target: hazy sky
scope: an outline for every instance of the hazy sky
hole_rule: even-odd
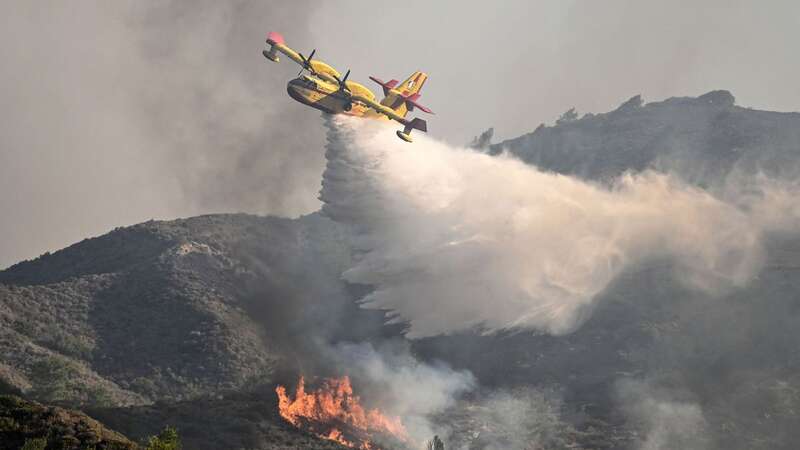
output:
[[[574,105],[581,112],[601,112],[612,109],[635,94],[642,94],[647,102],[674,96],[696,96],[714,89],[731,89],[740,105],[777,110],[800,111],[800,61],[796,54],[796,43],[800,41],[800,3],[788,1],[749,2],[732,0],[712,1],[576,1],[430,2],[414,0],[369,6],[357,0],[327,3],[315,11],[311,22],[319,57],[328,58],[340,68],[353,67],[352,79],[368,81],[367,75],[400,79],[418,68],[430,74],[421,99],[438,114],[428,121],[431,133],[459,143],[492,124],[501,139],[532,131],[541,122],[551,123],[563,112]],[[286,31],[286,38],[291,44],[291,33]],[[468,4],[489,6],[472,8]]]
[[[289,45],[307,51],[316,46],[318,56],[371,87],[367,75],[401,79],[419,68],[430,73],[421,101],[438,113],[429,118],[430,135],[461,144],[491,125],[502,139],[528,132],[574,105],[580,112],[603,112],[640,93],[648,100],[703,93],[718,88],[731,89],[740,105],[777,110],[800,110],[800,64],[795,51],[800,38],[800,5],[795,2],[678,1],[662,2],[623,1],[467,2],[255,1],[230,2],[174,0],[154,3],[83,1],[5,1],[0,8],[0,102],[4,110],[0,126],[0,267],[136,221],[217,212],[273,213],[293,216],[318,209],[319,176],[323,168],[323,127],[318,113],[294,102],[285,93],[285,82],[298,72],[292,63],[271,64],[260,55],[266,31],[282,31]]]

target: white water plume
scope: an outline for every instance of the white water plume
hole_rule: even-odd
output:
[[[371,285],[376,289],[362,300],[364,307],[389,310],[393,321],[408,321],[408,337],[422,337],[479,327],[487,331],[520,328],[534,329],[557,334],[571,331],[585,318],[595,297],[619,274],[637,263],[658,258],[671,260],[687,283],[705,289],[746,284],[761,264],[760,224],[742,209],[663,174],[652,172],[623,176],[608,188],[570,177],[542,171],[506,155],[495,157],[439,142],[416,132],[413,145],[400,141],[386,123],[337,117],[328,120],[327,164],[322,189],[323,212],[335,220],[351,225],[355,233],[356,263],[342,276],[350,282]]]

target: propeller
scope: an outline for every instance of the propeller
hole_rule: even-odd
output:
[[[331,74],[336,80],[339,86],[338,91],[344,94],[348,99],[344,106],[344,111],[350,111],[352,108],[352,103],[350,100],[352,97],[352,93],[346,84],[347,79],[351,73],[349,69],[341,80],[338,76]]]
[[[339,79],[336,75],[332,75],[336,80],[339,86],[339,91],[343,92],[347,94],[351,94],[351,93],[350,89],[346,86],[347,77],[348,78],[350,74],[350,70],[348,69],[345,75],[342,79]]]
[[[303,70],[309,70],[313,75],[314,71],[313,68],[310,63],[317,49],[313,49],[308,58],[305,58],[302,53],[298,53],[300,57],[303,62],[302,67],[298,75],[302,74]]]

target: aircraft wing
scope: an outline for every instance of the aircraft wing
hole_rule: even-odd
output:
[[[268,32],[266,43],[271,46],[269,50],[264,50],[263,55],[268,59],[275,62],[279,61],[277,52],[282,53],[315,75],[329,82],[338,84],[337,77],[340,77],[339,73],[329,65],[321,61],[313,60],[313,51],[306,60],[304,56],[287,46],[283,37],[280,33],[274,32]]]
[[[358,95],[352,95],[351,100],[360,102],[366,105],[370,108],[398,122],[404,126],[403,130],[398,130],[396,135],[406,142],[412,142],[410,134],[414,128],[423,132],[427,132],[427,122],[419,118],[414,118],[411,120],[406,119],[398,114],[392,109],[374,101],[374,100]]]
[[[357,101],[366,105],[377,112],[382,114],[402,124],[406,124],[407,120],[403,117],[397,114],[394,110],[379,103],[371,99],[358,95],[353,95],[351,100]]]

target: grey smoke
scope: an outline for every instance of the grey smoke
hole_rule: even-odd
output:
[[[470,372],[454,370],[443,363],[427,363],[417,360],[411,353],[408,342],[396,340],[384,342],[376,347],[368,343],[343,343],[330,349],[330,354],[343,372],[360,382],[360,394],[381,406],[381,410],[389,414],[400,418],[410,437],[413,444],[420,444],[434,435],[437,429],[432,419],[452,406],[460,395],[467,393],[476,388],[476,381]]]
[[[618,399],[631,424],[643,430],[645,434],[638,442],[638,448],[642,450],[663,450],[674,449],[699,450],[711,448],[712,444],[708,432],[708,427],[700,405],[686,392],[675,393],[665,389],[660,389],[646,382],[633,380],[619,380],[617,387]]]
[[[313,8],[311,2],[194,2],[174,0],[156,3],[126,2],[6,2],[0,15],[0,100],[5,112],[0,124],[0,236],[0,267],[117,227],[154,218],[168,218],[211,212],[252,212],[294,216],[318,209],[316,194],[324,161],[320,149],[324,139],[318,113],[293,102],[285,94],[285,81],[297,72],[287,64],[269,66],[260,53],[267,30],[289,29],[297,48],[311,47],[307,10]]]
[[[460,404],[446,415],[443,421],[448,432],[445,439],[450,447],[464,450],[478,448],[489,450],[523,450],[545,448],[566,448],[569,443],[567,439],[569,432],[574,432],[570,425],[563,421],[561,415],[561,399],[557,393],[551,390],[519,387],[506,390],[497,390],[480,393],[467,403]]]
[[[318,204],[315,199],[322,159],[319,149],[322,137],[318,113],[295,103],[285,96],[285,83],[295,72],[294,64],[273,65],[260,56],[266,31],[281,28],[291,32],[296,45],[301,49],[310,45],[306,11],[313,6],[308,2],[246,2],[234,3],[173,1],[137,12],[131,22],[141,49],[142,64],[156,69],[144,72],[141,82],[141,119],[150,134],[157,138],[158,152],[169,157],[167,164],[178,176],[185,198],[200,211],[246,211],[294,216],[315,210]]]

